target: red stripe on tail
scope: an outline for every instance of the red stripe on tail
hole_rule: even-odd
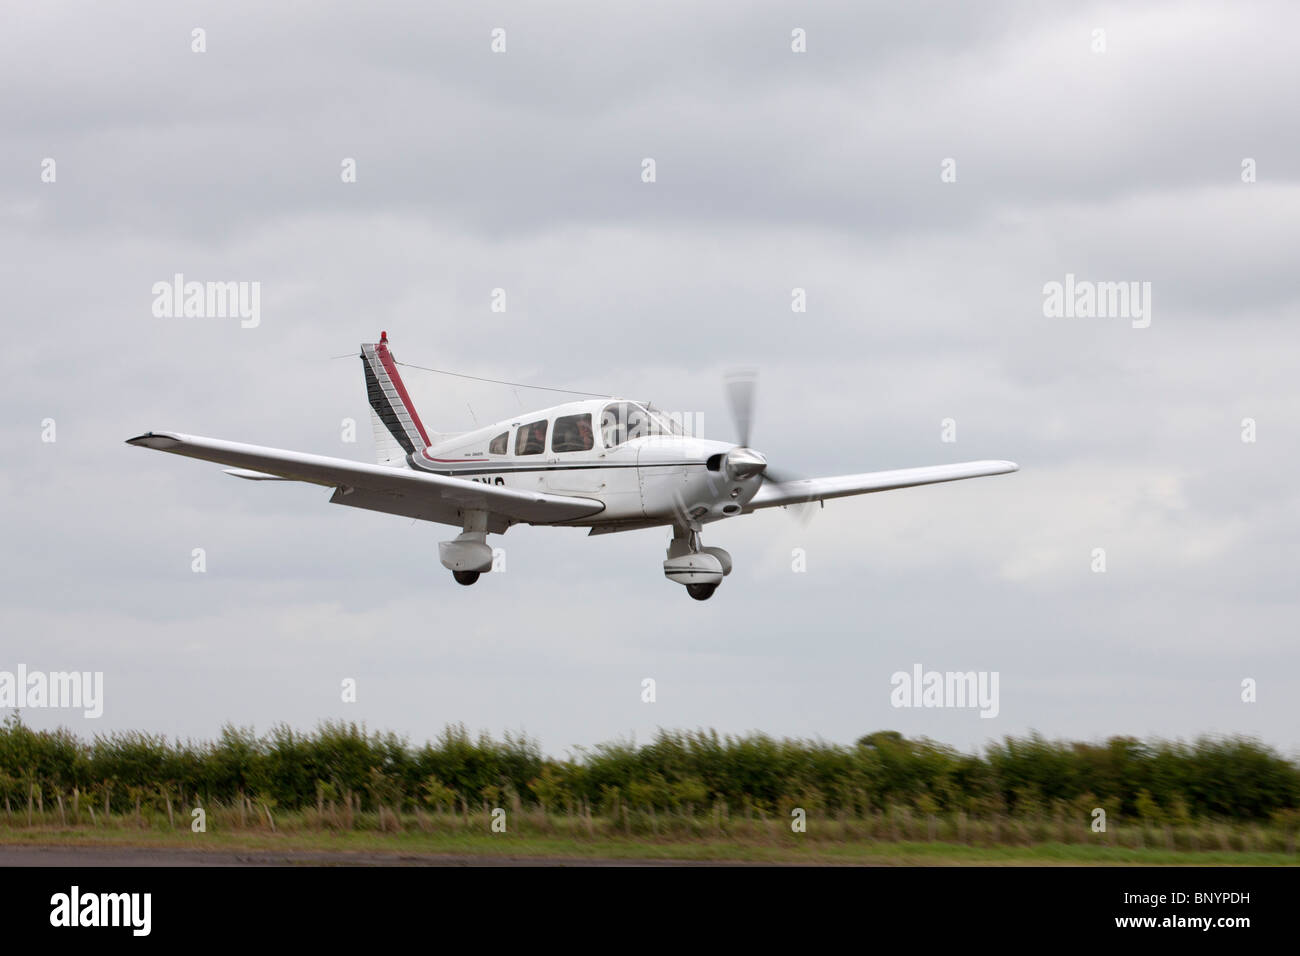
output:
[[[380,340],[376,347],[376,352],[384,368],[413,423],[417,429],[426,446],[431,444],[426,431],[411,401],[388,347],[386,331],[382,331]]]

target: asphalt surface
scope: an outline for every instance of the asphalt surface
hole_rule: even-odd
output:
[[[198,850],[186,848],[125,847],[108,846],[44,846],[24,845],[0,845],[0,867],[97,867],[206,866],[229,867],[258,866],[424,866],[507,867],[522,866],[571,867],[593,866],[602,867],[726,866],[734,863],[686,860],[522,857],[440,854],[418,854],[351,851]]]

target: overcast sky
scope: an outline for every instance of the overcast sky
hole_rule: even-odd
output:
[[[1300,747],[1300,610],[1295,580],[1300,518],[1296,249],[1300,248],[1299,10],[1289,3],[299,4],[29,4],[9,11],[0,42],[0,267],[5,303],[0,669],[104,671],[104,716],[27,709],[29,724],[211,738],[221,726],[349,719],[427,739],[448,723],[532,734],[550,754],[670,727],[851,740],[884,727],[965,747],[1035,730],[1052,737],[1256,735],[1294,755]],[[813,476],[997,457],[1021,463],[1019,474],[833,501],[805,527],[778,510],[708,526],[704,541],[730,549],[736,568],[710,602],[695,602],[662,575],[665,529],[588,538],[578,529],[515,528],[502,538],[508,569],[462,588],[438,562],[437,545],[459,529],[334,506],[317,486],[240,483],[215,466],[124,445],[145,430],[172,430],[372,461],[361,363],[350,355],[384,328],[399,360],[486,377],[647,397],[666,409],[702,413],[709,437],[732,439],[720,377],[737,364],[762,368],[754,445],[785,470]],[[555,402],[553,395],[407,371],[407,384],[427,425],[452,432]],[[891,707],[891,674],[912,669],[998,672],[1000,713]],[[191,280],[260,282],[260,320],[155,317],[152,286],[179,273]],[[1043,288],[1066,278],[1151,283],[1150,320],[1045,317]],[[360,422],[358,443],[340,440],[346,417]],[[807,313],[791,312],[793,288],[806,289]],[[343,679],[357,680],[358,702],[341,701]],[[507,312],[490,311],[494,288],[506,289]],[[1241,702],[1244,679],[1257,680],[1257,703]],[[193,548],[206,550],[207,573],[191,571]],[[657,701],[642,703],[642,679],[656,680]]]

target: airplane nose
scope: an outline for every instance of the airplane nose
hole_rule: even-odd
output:
[[[736,447],[726,454],[726,462],[727,473],[732,480],[741,480],[764,472],[767,466],[767,461],[763,455],[752,449],[745,447]]]

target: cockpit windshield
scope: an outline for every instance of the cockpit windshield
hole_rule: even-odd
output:
[[[672,436],[685,436],[686,432],[682,425],[676,418],[652,405],[647,404],[645,408],[655,424],[652,434]]]
[[[607,405],[601,415],[601,434],[605,447],[614,447],[628,440],[651,436],[684,436],[685,432],[680,423],[667,414],[649,405],[630,402],[620,402]]]

